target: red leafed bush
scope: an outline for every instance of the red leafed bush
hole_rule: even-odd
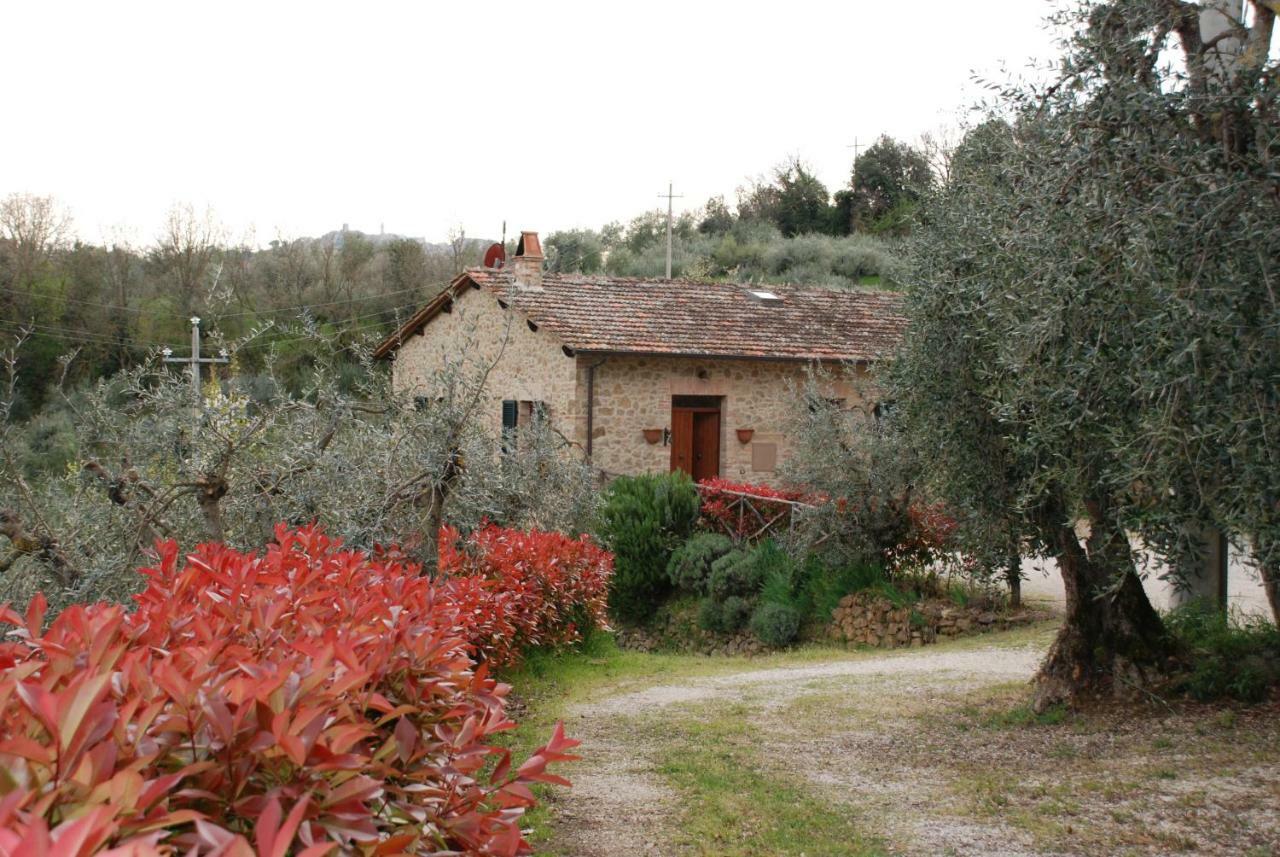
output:
[[[958,525],[956,520],[948,514],[943,504],[928,505],[916,503],[907,508],[907,525],[900,541],[885,553],[884,559],[888,568],[895,569],[911,566],[924,567],[943,559],[950,549],[950,541]]]
[[[449,588],[454,600],[471,608],[460,612],[474,620],[465,632],[495,664],[507,665],[517,660],[524,649],[537,646],[560,646],[579,641],[584,627],[607,627],[607,591],[613,556],[585,535],[577,540],[556,532],[512,530],[489,524],[462,540],[453,528],[441,528],[439,564],[443,577],[441,584]],[[496,606],[485,608],[492,601]]]
[[[457,852],[492,856],[528,853],[519,825],[535,782],[568,783],[546,769],[576,744],[557,727],[550,742],[513,771],[508,752],[489,743],[493,735],[515,726],[503,713],[508,689],[471,658],[475,643],[462,635],[482,625],[454,595],[487,588],[486,579],[460,577],[439,585],[409,566],[345,550],[315,529],[280,529],[275,543],[259,556],[208,544],[180,563],[175,543],[165,543],[134,614],[103,604],[68,608],[42,632],[43,599],[37,598],[24,618],[4,608],[0,622],[14,627],[0,647],[0,855],[113,853],[143,855],[161,852],[242,855],[324,854],[336,851],[373,854]],[[480,610],[500,610],[507,600],[489,597],[477,603]]]
[[[778,516],[790,513],[790,506],[784,502],[769,502],[770,500],[801,501],[806,500],[806,495],[801,491],[776,489],[765,485],[735,482],[717,477],[702,480],[698,483],[701,497],[700,516],[707,522],[736,538],[746,538],[763,528],[760,519],[748,510],[742,515],[734,505],[740,498],[738,494],[751,494],[750,503],[768,522]]]

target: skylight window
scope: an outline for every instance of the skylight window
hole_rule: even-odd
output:
[[[783,303],[783,299],[778,295],[771,291],[760,289],[749,289],[748,292],[749,297],[756,302],[765,305],[779,305]]]

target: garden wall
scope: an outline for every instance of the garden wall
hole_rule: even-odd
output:
[[[992,610],[989,605],[960,606],[948,601],[926,601],[899,607],[883,596],[873,592],[864,592],[845,596],[834,611],[828,633],[830,639],[852,646],[864,645],[883,648],[916,647],[936,642],[939,637],[953,637],[1027,625],[1046,617],[1048,613],[1032,610],[1021,610],[1008,613]]]

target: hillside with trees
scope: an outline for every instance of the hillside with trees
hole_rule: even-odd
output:
[[[384,336],[467,266],[476,265],[489,242],[457,233],[442,243],[342,229],[314,238],[281,236],[259,249],[234,240],[214,212],[178,204],[168,212],[161,230],[147,245],[119,241],[93,245],[77,235],[73,217],[55,198],[13,193],[0,201],[0,337],[9,341],[26,332],[13,413],[20,418],[37,414],[55,380],[81,384],[138,364],[151,350],[184,348],[195,315],[211,345],[235,350],[239,375],[259,375],[270,352],[276,377],[297,390],[315,357],[307,352],[307,331],[337,337],[344,345]],[[898,245],[935,177],[922,151],[884,137],[860,156],[847,186],[832,195],[802,162],[791,160],[740,188],[736,207],[716,196],[699,209],[681,214],[673,222],[674,277],[839,286],[893,283]],[[665,274],[666,215],[652,211],[601,228],[552,232],[544,238],[549,270],[658,278]],[[59,360],[74,351],[76,359],[63,366]]]

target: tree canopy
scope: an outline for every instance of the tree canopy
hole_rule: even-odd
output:
[[[947,183],[926,201],[911,255],[908,305],[912,321],[894,383],[904,419],[931,461],[936,486],[945,496],[1008,523],[1018,539],[1057,558],[1067,587],[1068,620],[1042,673],[1038,705],[1105,688],[1127,691],[1156,675],[1167,652],[1159,620],[1143,592],[1127,532],[1174,563],[1199,549],[1191,535],[1213,525],[1248,539],[1274,583],[1280,489],[1280,427],[1274,419],[1280,387],[1280,306],[1273,291],[1280,267],[1280,190],[1273,158],[1280,147],[1274,67],[1253,46],[1269,44],[1274,15],[1259,3],[1226,75],[1209,73],[1224,42],[1201,37],[1198,4],[1152,0],[1083,3],[1066,14],[1077,30],[1057,84],[1045,90],[1012,87],[989,121],[970,133]],[[1181,64],[1161,60],[1170,49],[1180,52]]]

